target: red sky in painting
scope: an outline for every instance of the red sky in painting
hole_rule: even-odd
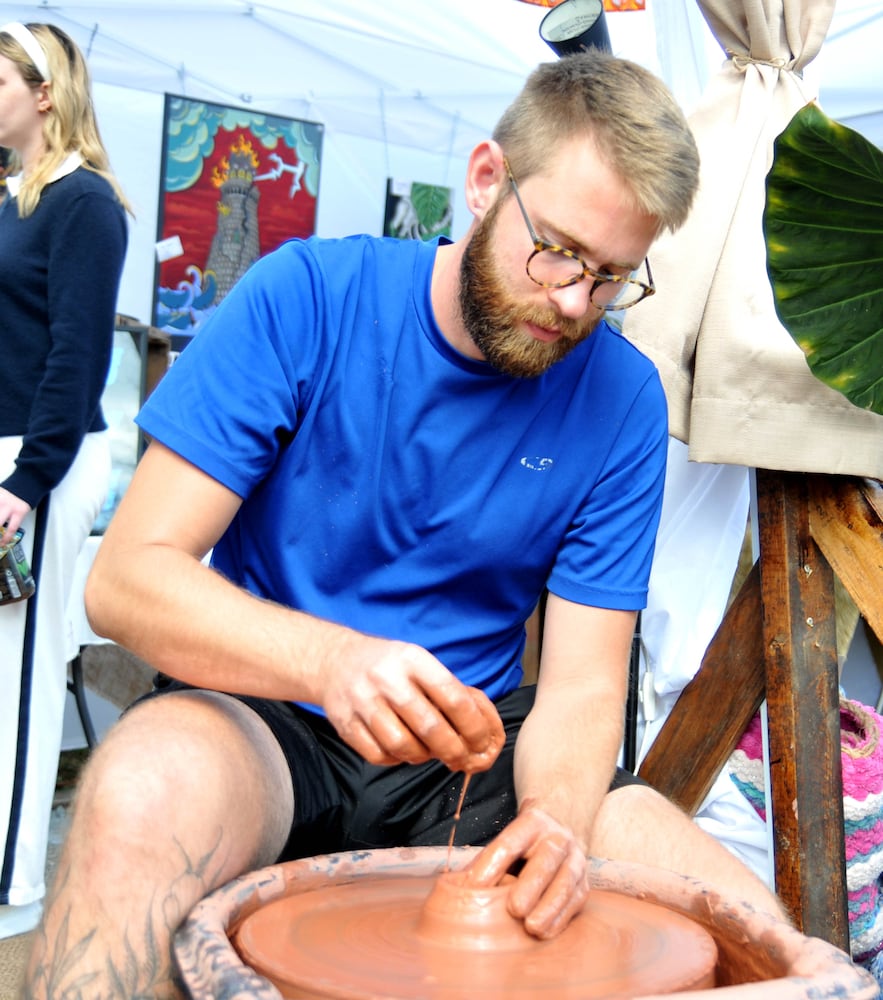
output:
[[[199,181],[186,191],[163,194],[162,238],[180,236],[184,251],[184,255],[161,264],[159,280],[161,285],[173,288],[186,277],[185,268],[192,264],[204,270],[216,225],[219,191],[211,182],[212,172],[240,136],[246,134],[260,158],[257,174],[266,173],[276,165],[267,155],[274,150],[268,150],[243,128],[230,132],[219,131],[212,155],[205,161]],[[286,172],[277,180],[264,180],[256,183],[260,194],[258,205],[261,253],[267,253],[289,237],[311,235],[315,227],[316,201],[303,186],[291,199],[292,174]],[[288,165],[296,163],[296,152],[279,142],[276,151]]]

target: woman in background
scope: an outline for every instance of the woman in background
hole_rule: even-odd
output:
[[[12,23],[0,26],[0,145],[12,151],[14,176],[7,178],[8,195],[0,206],[0,346],[3,380],[0,398],[0,545],[8,544],[20,526],[25,533],[22,543],[37,585],[30,599],[0,605],[0,939],[35,927],[41,914],[49,827],[62,732],[70,643],[67,631],[66,605],[77,558],[101,507],[110,476],[110,453],[100,401],[110,361],[118,287],[127,245],[126,200],[111,173],[95,120],[88,70],[82,53],[65,33],[53,25]]]

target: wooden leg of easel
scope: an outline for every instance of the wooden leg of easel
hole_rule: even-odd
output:
[[[838,686],[832,571],[810,534],[807,475],[757,470],[760,571],[770,759],[770,778],[777,892],[800,930],[849,951]]]

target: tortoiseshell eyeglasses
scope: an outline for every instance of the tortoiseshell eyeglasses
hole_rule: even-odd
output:
[[[539,238],[523,204],[517,184],[508,163],[504,160],[509,180],[517,202],[529,232],[534,248],[526,263],[526,274],[538,285],[549,288],[559,288],[568,286],[591,277],[590,301],[599,310],[614,311],[632,307],[656,291],[648,259],[643,260],[647,278],[646,282],[630,276],[600,272],[590,267],[573,251],[559,245],[547,242]]]

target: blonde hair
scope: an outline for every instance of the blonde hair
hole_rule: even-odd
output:
[[[56,170],[70,153],[77,152],[84,158],[83,166],[106,179],[123,207],[131,213],[131,209],[119,183],[110,170],[109,159],[99,133],[92,99],[90,75],[84,57],[72,39],[61,29],[49,24],[27,23],[27,27],[45,53],[52,78],[47,87],[52,109],[43,116],[44,151],[34,169],[23,176],[17,199],[19,214],[22,218],[33,213],[45,187]],[[26,84],[34,90],[46,81],[18,41],[8,33],[0,31],[0,54],[16,64]],[[14,169],[19,168],[17,157],[13,157]]]
[[[527,79],[522,91],[499,120],[492,137],[500,144],[518,180],[543,171],[562,142],[583,135],[592,139],[601,156],[625,181],[637,209],[659,220],[659,230],[680,228],[688,216],[698,184],[700,158],[687,120],[663,82],[644,68],[594,48],[538,66]]]

